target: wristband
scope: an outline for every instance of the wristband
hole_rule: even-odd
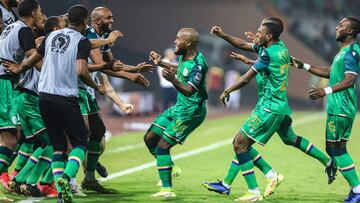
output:
[[[310,67],[311,67],[310,64],[304,63],[303,68],[304,69],[308,71],[309,71]]]
[[[333,93],[333,91],[331,87],[328,87],[324,88],[324,90],[326,94],[327,95]]]

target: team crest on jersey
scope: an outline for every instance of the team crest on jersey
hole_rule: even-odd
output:
[[[51,45],[51,50],[54,52],[59,53],[61,54],[65,52],[68,47],[70,43],[70,36],[59,33],[53,39]]]
[[[188,69],[185,68],[183,71],[183,75],[186,76],[188,75]]]

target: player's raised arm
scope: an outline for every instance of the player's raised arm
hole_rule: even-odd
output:
[[[360,71],[358,66],[359,62],[359,54],[355,51],[349,51],[345,54],[344,59],[344,79],[338,83],[334,85],[328,87],[322,88],[317,88],[311,87],[313,88],[309,90],[309,95],[310,99],[317,100],[315,99],[321,98],[328,94],[332,94],[333,93],[342,91],[354,86],[357,77]]]
[[[249,69],[249,70],[236,81],[236,83],[225,89],[221,95],[220,95],[219,99],[222,105],[225,107],[227,106],[226,103],[230,98],[230,93],[239,89],[245,86],[256,76],[257,72],[252,68]]]
[[[255,52],[253,48],[252,47],[253,43],[249,43],[240,38],[230,35],[224,32],[222,28],[219,26],[213,26],[210,32],[210,33],[219,37],[223,39],[232,45],[240,49],[251,52]]]
[[[305,63],[296,58],[292,57],[291,60],[291,64],[296,68],[300,69],[304,69],[313,74],[317,76],[325,78],[329,78],[330,74],[330,72],[331,68],[327,67],[318,67]]]
[[[142,85],[147,87],[151,85],[150,84],[149,80],[145,78],[142,74],[138,73],[131,73],[124,71],[117,71],[117,72],[109,70],[103,70],[102,72],[108,75],[115,77],[128,79],[135,83]]]
[[[149,60],[153,62],[154,64],[162,67],[169,70],[176,70],[177,68],[177,64],[173,64],[166,62],[163,60],[162,59],[161,55],[160,55],[154,51],[151,51],[149,55]]]
[[[120,108],[123,113],[128,114],[132,113],[132,112],[134,109],[134,105],[132,104],[125,103],[119,96],[114,89],[108,79],[107,75],[103,74],[102,73],[100,79],[106,90],[106,94],[105,95],[115,104]]]
[[[123,35],[120,31],[116,30],[114,31],[112,31],[106,39],[90,39],[91,45],[91,49],[95,49],[105,45],[114,45],[114,43],[119,39],[117,38],[123,37]]]
[[[246,64],[251,65],[255,64],[256,61],[248,58],[246,56],[239,54],[235,52],[231,52],[230,57],[236,60],[239,60]]]

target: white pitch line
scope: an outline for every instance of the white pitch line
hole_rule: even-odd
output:
[[[172,156],[172,159],[175,160],[184,158],[198,154],[208,151],[216,149],[226,145],[231,144],[233,138],[229,139],[228,139],[212,144],[192,150],[185,152]],[[156,162],[154,161],[148,163],[131,168],[111,174],[106,178],[103,178],[97,179],[101,182],[107,181],[139,171],[141,171],[151,167],[156,166]],[[293,127],[299,126],[308,123],[315,121],[322,117],[324,117],[323,113],[319,113],[301,117],[301,118],[294,121]]]
[[[128,145],[120,147],[114,149],[106,150],[104,153],[104,155],[117,153],[122,152],[123,152],[136,149],[143,148],[145,147],[145,145],[142,141],[142,143],[140,143],[132,145]]]

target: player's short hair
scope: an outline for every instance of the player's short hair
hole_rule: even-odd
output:
[[[89,14],[88,9],[83,5],[79,4],[71,7],[68,11],[68,16],[69,24],[71,24],[77,26],[82,25],[84,21],[85,20],[87,19]]]
[[[284,28],[282,20],[278,18],[274,17],[268,17],[263,20],[267,22],[272,22],[278,25],[280,29],[280,34],[282,33]]]
[[[273,36],[273,39],[277,40],[280,36],[281,32],[281,30],[280,26],[275,23],[271,22],[265,22],[267,23],[263,23],[262,26],[266,27],[268,31],[269,34],[270,32]]]
[[[59,27],[60,27],[59,17],[56,16],[52,16],[48,18],[47,19],[44,24],[44,30],[46,34],[48,34],[54,30],[54,28]]]
[[[38,9],[39,5],[37,1],[35,0],[22,0],[24,1],[20,1],[19,6],[18,4],[17,10],[19,17],[29,17],[33,14],[31,13],[37,9]]]
[[[357,37],[357,36],[360,32],[360,22],[357,18],[353,17],[347,17],[346,19],[350,21],[350,26],[352,30],[353,28],[354,33],[353,31],[353,36],[356,37]]]

